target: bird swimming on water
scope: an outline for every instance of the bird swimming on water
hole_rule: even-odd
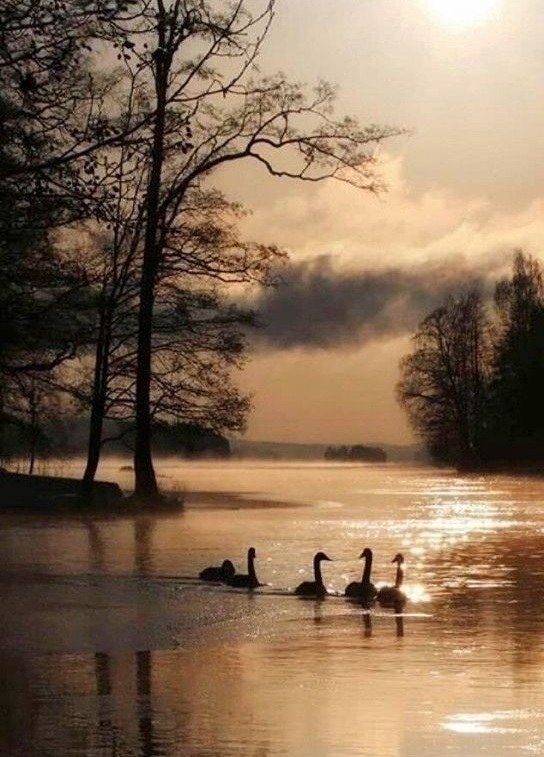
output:
[[[233,564],[230,560],[226,559],[220,566],[210,566],[202,570],[199,574],[199,579],[206,581],[228,582],[235,574],[235,568]]]
[[[255,571],[254,562],[256,555],[256,551],[254,547],[250,547],[247,554],[248,574],[236,574],[227,580],[228,585],[235,587],[246,588],[252,589],[262,585],[259,582]]]
[[[373,556],[371,548],[366,547],[358,558],[364,559],[365,563],[361,582],[354,581],[347,585],[345,592],[345,596],[359,599],[364,602],[372,602],[376,598],[377,590],[370,580]]]
[[[407,598],[400,588],[402,584],[404,576],[404,571],[403,566],[404,562],[404,558],[401,553],[397,553],[391,563],[397,563],[396,578],[395,583],[393,587],[387,586],[382,587],[378,592],[377,596],[377,600],[383,607],[392,607],[396,610],[406,602]]]
[[[314,557],[313,561],[314,577],[314,581],[305,581],[298,585],[295,590],[295,594],[301,596],[311,596],[320,597],[324,596],[328,593],[323,581],[321,571],[321,561],[333,561],[323,552],[318,552]]]

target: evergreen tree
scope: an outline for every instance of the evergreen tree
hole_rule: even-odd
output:
[[[504,459],[532,460],[544,457],[544,402],[543,398],[544,376],[544,282],[542,268],[537,259],[517,251],[514,260],[512,277],[499,282],[496,287],[495,302],[498,319],[498,331],[494,352],[489,424],[490,432],[490,455]]]

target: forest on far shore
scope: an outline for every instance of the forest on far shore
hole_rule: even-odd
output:
[[[542,266],[535,258],[518,250],[514,257],[512,273],[497,283],[491,301],[478,287],[450,297],[445,304],[432,312],[421,322],[413,338],[413,351],[402,360],[400,367],[401,377],[397,388],[399,401],[406,410],[412,426],[435,462],[450,464],[466,469],[541,469],[544,465],[544,278]]]

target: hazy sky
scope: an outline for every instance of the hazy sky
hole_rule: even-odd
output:
[[[338,112],[356,115],[362,121],[409,127],[412,135],[387,142],[381,159],[390,191],[379,199],[337,183],[310,186],[283,180],[271,180],[247,164],[221,176],[222,186],[253,210],[246,229],[254,238],[283,245],[291,254],[287,291],[266,296],[262,304],[271,324],[270,336],[262,338],[240,381],[254,393],[254,407],[247,434],[248,438],[339,443],[362,441],[408,442],[411,435],[393,394],[399,357],[409,349],[412,327],[463,279],[491,279],[507,269],[514,247],[539,256],[544,248],[544,170],[544,1],[530,0],[279,0],[276,19],[260,64],[264,71],[281,69],[292,79],[309,82],[323,78],[340,85]]]

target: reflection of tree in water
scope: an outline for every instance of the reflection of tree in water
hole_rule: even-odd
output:
[[[111,676],[111,660],[108,654],[101,652],[96,652],[94,656],[96,692],[98,697],[97,702],[97,724],[96,729],[98,742],[101,748],[107,750],[112,756],[117,754],[117,746],[121,741],[116,727],[112,719],[112,707],[109,699],[112,693]]]
[[[152,694],[151,685],[152,659],[150,651],[137,651],[136,656],[137,700],[137,705],[138,725],[141,753],[141,757],[152,757],[161,753],[155,750],[154,730],[153,711],[151,699]]]
[[[85,523],[87,530],[89,541],[89,568],[92,573],[98,573],[103,571],[105,560],[105,548],[103,539],[98,525],[94,521],[90,520]]]
[[[121,747],[127,742],[112,719],[115,713],[114,704],[115,693],[125,695],[122,680],[115,686],[114,666],[111,655],[105,652],[97,651],[94,656],[95,683],[98,700],[98,711],[97,732],[99,744],[108,751],[108,756],[125,753]],[[135,713],[138,723],[139,753],[140,757],[153,757],[162,753],[155,744],[153,710],[151,701],[152,691],[152,656],[149,650],[136,652],[134,657],[135,677]],[[134,524],[134,558],[136,571],[142,575],[150,572],[152,565],[152,539],[154,524],[151,519],[135,519]],[[104,571],[106,556],[104,542],[98,525],[91,520],[86,523],[89,539],[89,567],[92,573],[100,573]]]
[[[151,699],[152,693],[151,683],[152,679],[152,659],[150,651],[138,651],[135,656],[136,662],[136,691],[137,695],[136,704],[141,757],[150,757],[159,753],[154,750],[154,730],[153,711]],[[151,573],[153,568],[153,535],[155,524],[154,520],[147,518],[136,518],[134,522],[134,559],[136,572],[143,576]]]
[[[155,525],[154,519],[141,517],[143,518],[136,518],[134,522],[134,559],[137,572],[143,575],[147,575],[153,572],[153,536]]]
[[[25,659],[0,652],[0,674],[1,678],[0,693],[0,753],[4,757],[9,755],[28,754],[32,743],[35,739],[35,734],[37,727],[32,684],[32,671],[28,669]]]
[[[95,652],[95,668],[96,688],[98,696],[108,696],[112,693],[111,680],[111,674],[110,657],[107,653]]]
[[[134,519],[134,562],[136,570],[139,574],[147,575],[153,572],[153,536],[155,525],[154,519],[150,518],[139,517]],[[86,520],[85,525],[88,533],[89,555],[89,570],[93,573],[103,572],[106,562],[106,551],[104,541],[99,524],[92,520]]]
[[[127,693],[123,675],[115,679],[115,658],[106,653],[98,652],[94,655],[95,663],[95,682],[98,701],[97,710],[98,714],[97,729],[98,742],[101,748],[107,751],[108,757],[115,755],[132,754],[133,750],[128,746],[129,740],[114,722],[116,696],[125,697]],[[155,757],[166,754],[162,746],[158,744],[155,735],[154,714],[152,704],[152,655],[149,650],[135,652],[133,659],[135,673],[134,704],[134,714],[138,724],[138,757]]]

